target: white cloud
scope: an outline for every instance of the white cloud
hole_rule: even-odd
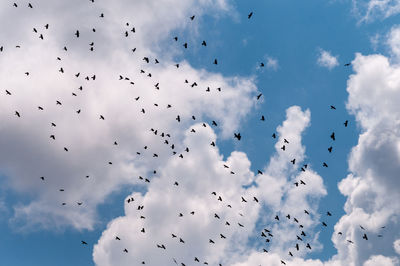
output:
[[[277,59],[269,56],[268,55],[266,63],[266,67],[273,70],[277,70],[279,66],[278,61]]]
[[[335,232],[332,239],[338,251],[338,255],[334,256],[332,260],[346,261],[351,262],[355,265],[398,265],[397,261],[392,259],[396,254],[393,245],[394,241],[400,237],[398,214],[400,210],[400,199],[398,174],[400,162],[399,150],[400,136],[399,126],[400,112],[398,105],[400,98],[400,68],[396,65],[391,65],[388,58],[381,55],[375,55],[365,56],[358,54],[352,64],[355,72],[348,80],[347,89],[349,96],[347,104],[348,111],[355,115],[357,121],[361,128],[358,144],[353,148],[349,158],[349,169],[351,173],[339,183],[339,189],[347,198],[345,205],[345,214],[335,226]],[[368,241],[362,238],[364,233],[368,236]],[[355,244],[350,244],[345,240],[351,240]],[[337,233],[342,232],[342,237]],[[380,256],[371,256],[377,254]]]
[[[400,61],[400,26],[398,25],[392,28],[389,34],[387,40],[388,38],[387,42],[391,50],[392,56],[396,61],[398,64]]]
[[[362,265],[365,266],[374,266],[378,265],[383,266],[397,266],[399,261],[395,258],[391,258],[385,257],[381,255],[377,255],[375,256],[371,256],[371,258]]]
[[[303,230],[308,233],[307,240],[316,250],[319,244],[313,231],[318,221],[318,214],[313,213],[319,198],[326,194],[321,177],[312,172],[310,165],[306,176],[298,173],[297,165],[303,162],[305,149],[301,144],[301,135],[309,124],[310,114],[296,106],[287,109],[287,120],[277,129],[280,137],[276,145],[277,152],[271,159],[263,174],[256,177],[249,169],[250,163],[245,154],[240,152],[233,152],[225,161],[217,148],[210,147],[210,142],[217,137],[210,127],[203,128],[200,124],[195,126],[196,133],[187,132],[184,143],[193,149],[182,159],[171,158],[160,171],[160,177],[149,184],[148,192],[143,195],[136,193],[130,196],[136,200],[132,203],[125,203],[125,216],[117,218],[110,223],[94,249],[93,257],[96,265],[129,265],[133,262],[159,265],[171,262],[174,257],[178,263],[190,264],[196,256],[202,262],[206,261],[210,264],[232,265],[239,261],[252,260],[252,251],[259,250],[265,241],[259,237],[261,228],[255,226],[259,221],[264,228],[270,228],[276,237],[272,239],[271,247],[267,247],[274,258],[287,258],[288,248],[298,256],[304,256],[307,252],[304,244],[300,244],[300,252],[295,251],[296,234],[301,235],[297,223],[284,217],[289,213],[304,226]],[[300,177],[307,182],[306,186],[297,187],[292,183]],[[285,153],[280,149],[285,137],[290,142]],[[289,162],[294,156],[298,161],[295,167]],[[304,214],[304,209],[309,209],[313,219]],[[254,242],[247,244],[250,238],[255,236],[259,243]],[[278,213],[282,220],[277,224],[274,218]],[[257,184],[246,189],[242,186],[251,184],[254,180]],[[157,244],[166,246],[166,250],[157,248]],[[137,210],[138,205],[144,205],[142,212]],[[129,254],[121,254],[124,248],[129,250]],[[146,234],[140,233],[140,228],[145,228]],[[186,243],[179,243],[180,236]],[[241,201],[241,196],[246,199],[247,203]],[[220,239],[221,233],[228,238]],[[213,217],[216,212],[221,219]],[[252,200],[255,195],[259,203]],[[119,236],[121,241],[115,240],[115,236]],[[216,244],[210,244],[209,239],[213,240]],[[178,180],[179,186],[172,185]],[[190,215],[190,211],[195,211],[195,215]],[[141,214],[147,219],[139,219]],[[217,201],[220,195],[223,201]],[[183,212],[183,218],[177,215]],[[225,163],[230,168],[223,168]],[[225,221],[229,222],[230,226],[225,225]],[[172,233],[179,237],[172,238]],[[273,195],[275,200],[267,196]],[[217,195],[212,195],[213,190]],[[245,225],[240,227],[238,223]],[[232,208],[227,207],[228,203]]]
[[[359,22],[369,22],[373,21],[377,19],[385,19],[392,16],[397,15],[400,11],[400,0],[353,0],[353,8],[355,12],[360,19]]]
[[[42,1],[41,5],[31,10],[27,8],[14,8],[6,3],[1,3],[1,23],[3,32],[12,32],[11,37],[3,42],[2,62],[8,67],[0,70],[1,87],[10,91],[12,95],[1,94],[0,118],[2,122],[0,129],[1,134],[0,169],[7,176],[8,188],[24,196],[24,202],[15,203],[12,224],[18,228],[32,227],[38,225],[50,229],[72,226],[77,229],[93,229],[97,219],[96,207],[107,200],[107,196],[123,187],[142,184],[138,176],[152,177],[150,172],[166,162],[172,152],[171,145],[175,144],[177,156],[186,148],[183,142],[183,130],[198,121],[216,120],[221,138],[231,137],[241,120],[252,108],[256,88],[252,79],[243,77],[225,77],[219,74],[194,69],[185,61],[180,62],[180,69],[176,68],[172,59],[173,53],[163,52],[177,44],[168,35],[173,29],[182,30],[193,27],[188,16],[195,14],[198,20],[207,9],[217,13],[226,11],[230,8],[225,1],[185,1],[178,4],[173,1],[146,1],[142,2],[122,1],[116,3],[68,1]],[[94,52],[89,51],[89,44],[94,41]],[[28,25],[32,25],[40,32],[35,34]],[[169,133],[171,137],[159,137],[162,132]],[[142,58],[148,56],[151,62],[147,65]],[[77,38],[73,35],[78,28],[81,36]],[[20,112],[21,119],[13,115],[16,110]],[[86,76],[92,77],[95,73],[96,79],[85,80]],[[181,118],[181,124],[175,120],[178,114]],[[44,40],[39,40],[39,33],[44,35]],[[158,130],[157,136],[152,132],[151,128]],[[49,30],[44,29],[45,23],[49,23]],[[161,42],[172,43],[161,47]],[[154,64],[155,57],[159,60],[160,64]],[[135,53],[130,50],[134,47],[138,48]],[[55,135],[55,140],[49,139],[50,135]],[[135,26],[136,33],[129,31]],[[192,115],[196,116],[196,122],[191,119]],[[65,73],[58,72],[62,66]],[[104,13],[104,18],[99,18],[100,13]],[[194,81],[199,86],[191,87]],[[44,107],[43,111],[38,110],[38,106]],[[51,122],[56,123],[56,127],[51,127]],[[154,153],[158,154],[159,158],[153,158]],[[96,28],[96,33],[92,33],[92,27]],[[61,102],[61,106],[55,104],[57,100]],[[100,115],[105,117],[104,121],[99,119]],[[68,51],[63,50],[64,45],[68,47]],[[80,207],[76,202],[84,202]],[[129,37],[124,35],[128,29]],[[139,73],[142,68],[146,74]],[[154,87],[159,82],[159,89]],[[25,76],[27,70],[31,75]]]
[[[400,239],[398,239],[393,242],[393,247],[396,252],[396,253],[400,255]]]
[[[317,61],[317,63],[319,66],[328,68],[330,70],[339,65],[337,58],[338,57],[333,56],[329,51],[326,51],[322,49],[320,49],[319,54]]]

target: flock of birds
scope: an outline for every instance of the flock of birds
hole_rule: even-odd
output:
[[[296,252],[303,248],[311,250],[312,246],[307,239],[310,233],[305,232],[300,218],[287,214],[284,216],[277,214],[273,219],[278,223],[286,219],[299,227],[295,245],[287,253],[290,258],[296,256]],[[258,234],[266,244],[261,248],[261,252],[268,253],[268,247],[272,242],[274,235],[271,228],[264,228]],[[164,143],[170,146],[173,156],[179,154],[175,150],[175,145],[170,143],[171,134],[161,132],[157,129],[151,128],[150,130],[156,135],[160,136],[164,139]],[[123,30],[122,34],[127,37],[136,32],[136,28],[127,23],[128,30]],[[260,204],[257,196],[250,199],[241,196],[240,201],[243,205],[251,201]],[[212,190],[211,195],[218,201],[223,202],[223,196]],[[285,151],[287,146],[290,145],[290,140],[283,138],[281,150]],[[185,240],[177,234],[172,232],[171,237],[184,244]],[[239,222],[235,225],[232,222],[224,221],[225,226],[234,226],[245,227],[245,225]],[[34,34],[38,34],[39,39],[44,40],[45,36],[44,33],[39,33],[38,28],[33,28]],[[203,261],[197,256],[193,258],[193,262],[209,265],[208,261]],[[365,240],[369,239],[365,228],[360,225],[360,229],[364,231],[360,237]],[[168,246],[164,243],[155,243],[156,247],[163,250],[167,250]],[[293,185],[297,187],[306,185],[305,180],[297,180]],[[13,114],[20,119],[24,118],[23,113],[16,109]],[[119,79],[134,84],[131,78],[119,75]],[[236,132],[232,137],[238,141],[242,139],[241,132]],[[176,258],[172,258],[175,264],[184,266],[192,264],[177,261]],[[5,89],[5,95],[12,97],[14,92],[10,89]],[[187,80],[183,81],[193,87],[198,86],[197,82],[190,82]],[[148,64],[153,61],[149,57],[145,56],[142,60]],[[300,171],[306,172],[308,164],[299,166]],[[76,38],[81,38],[81,33],[77,29],[73,35]],[[147,183],[151,183],[150,179],[139,176],[139,179]],[[227,169],[232,174],[236,174],[228,165],[224,164],[223,167]],[[96,79],[96,75],[84,77],[87,81]],[[330,134],[331,141],[336,141],[335,131]],[[95,44],[92,41],[89,45],[89,50],[94,51]],[[221,215],[215,213],[212,217],[221,221]],[[49,137],[52,141],[56,141],[56,135],[52,133]],[[216,239],[209,238],[209,245],[215,244]],[[151,73],[141,70],[140,73],[152,77]],[[218,238],[222,239],[226,239],[227,235],[220,233]],[[281,259],[279,263],[286,265],[289,260]],[[127,199],[127,203],[132,203],[136,200],[132,197]],[[61,100],[55,100],[55,105],[62,106]],[[328,227],[327,222],[321,221],[321,227]],[[182,44],[183,48],[188,50],[188,42]],[[331,154],[333,151],[333,146],[329,146],[327,150]],[[179,123],[182,117],[178,114],[175,119]],[[136,207],[138,211],[143,210],[144,206],[140,205]],[[115,241],[121,241],[122,236],[115,236]],[[263,95],[261,93],[256,96],[256,100],[260,100]],[[253,11],[246,16],[250,20],[253,16]],[[39,112],[46,109],[42,106],[37,106]],[[99,120],[106,120],[106,118],[100,113]],[[332,216],[331,211],[326,211],[326,217]],[[212,121],[212,126],[218,127],[217,121]],[[50,127],[57,127],[56,122],[51,122]],[[200,45],[207,46],[207,42],[204,39]],[[290,161],[294,166],[296,163],[296,157]],[[146,234],[146,229],[141,227],[140,232]],[[322,167],[328,167],[327,162],[322,162]],[[309,210],[304,210],[304,215],[310,215]],[[160,89],[159,83],[155,83],[155,89]],[[45,176],[39,176],[44,183],[46,180]],[[172,185],[178,187],[179,183],[176,180]],[[86,241],[82,240],[81,245],[89,245]],[[330,109],[334,111],[337,108],[331,104]],[[178,42],[179,38],[175,36],[172,41]],[[60,67],[59,72],[64,74],[64,68]],[[350,244],[354,244],[353,240],[345,239]],[[128,248],[124,248],[121,252],[128,253]],[[46,24],[43,29],[48,30],[50,25]],[[260,121],[265,121],[264,115],[261,115]],[[214,141],[209,144],[215,148],[216,145]],[[20,7],[17,3],[13,3],[14,8]],[[154,57],[154,63],[158,64],[159,60]],[[348,125],[348,119],[343,124],[346,128]],[[214,59],[213,64],[218,65],[218,60]],[[271,138],[277,138],[277,134],[273,133]],[[232,209],[232,205],[227,203],[226,207]],[[195,15],[188,18],[192,21],[195,19]],[[1,45],[0,52],[2,52],[6,49]],[[265,67],[264,62],[260,62],[260,67]],[[78,109],[75,113],[80,114],[82,109]],[[27,8],[34,8],[30,2]],[[76,72],[75,77],[78,78],[81,74]],[[183,159],[183,152],[177,156]],[[78,200],[77,205],[81,205],[84,203]],[[101,13],[99,17],[103,19],[105,15]],[[132,48],[130,52],[136,52],[136,48]],[[118,141],[114,141],[112,145],[118,145]],[[158,157],[158,153],[154,153],[152,157]],[[183,213],[179,213],[177,217],[183,217]],[[145,114],[146,110],[142,108],[141,113]],[[64,46],[63,50],[68,52],[68,48]],[[25,72],[26,77],[30,75],[30,72]],[[65,152],[69,151],[68,147],[64,147]],[[259,175],[263,174],[262,170],[258,170]],[[171,104],[167,104],[167,108],[172,108]],[[195,215],[194,209],[189,215]],[[210,87],[207,87],[206,92],[210,92]],[[185,152],[189,152],[189,147],[186,147]],[[72,96],[77,97],[77,94],[73,92]],[[134,99],[137,101],[141,98],[139,96]],[[196,116],[192,116],[192,120],[196,120]],[[196,133],[195,129],[191,129],[191,132]],[[145,217],[141,215],[140,218],[145,220]],[[61,61],[61,57],[57,57],[57,60]],[[179,64],[175,64],[176,68],[179,68]],[[140,264],[147,264],[144,260]],[[349,66],[352,64],[348,63],[344,66]],[[82,85],[78,90],[83,90]],[[342,236],[342,231],[337,233]],[[91,31],[96,32],[95,27]],[[142,154],[138,150],[137,155]],[[61,193],[65,189],[59,189]],[[61,205],[67,205],[63,201]],[[380,233],[377,237],[383,237]],[[220,92],[221,88],[215,89]],[[203,122],[204,127],[208,126]],[[144,149],[149,148],[145,145]],[[111,161],[107,164],[112,165]],[[90,1],[94,3],[94,0],[88,0]],[[21,48],[19,45],[15,48]]]

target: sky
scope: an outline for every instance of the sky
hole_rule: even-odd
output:
[[[241,0],[130,0],[106,1],[16,0],[0,2],[0,265],[147,265],[246,265],[391,266],[400,265],[400,106],[400,0],[269,1]]]

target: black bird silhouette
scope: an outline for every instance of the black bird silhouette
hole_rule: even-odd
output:
[[[87,242],[86,242],[82,240],[81,239],[81,243],[84,245],[87,245]]]
[[[213,64],[217,65],[218,63],[217,59],[214,59],[214,60]]]
[[[332,147],[331,145],[328,149],[329,153],[333,152],[332,151]]]
[[[203,46],[207,46],[206,41],[204,39],[201,45]]]
[[[261,92],[258,96],[257,94],[257,100],[259,100],[262,95],[262,94]]]
[[[126,248],[122,251],[128,253],[128,250]]]
[[[327,210],[327,215],[330,216],[332,216],[332,214],[328,211]]]
[[[5,90],[6,94],[7,95],[11,95],[11,93],[7,90]]]
[[[366,240],[368,240],[368,238],[366,234],[364,233],[363,237],[362,238]]]
[[[189,18],[193,21],[195,17],[195,15],[194,15]]]
[[[348,124],[348,120],[347,120],[344,122],[344,126],[347,127]]]
[[[260,120],[263,121],[265,121],[265,119],[264,115],[262,115]]]
[[[344,64],[344,66],[350,66],[351,64],[352,63],[348,63]]]
[[[254,12],[250,12],[248,15],[248,19],[250,19],[252,17],[253,13]]]
[[[239,133],[234,133],[234,138],[237,138],[240,142],[241,138],[241,134]]]
[[[336,107],[332,105],[330,105],[330,108],[334,110],[336,110]]]
[[[247,202],[247,200],[242,197],[241,198],[242,203],[243,202]]]
[[[335,141],[335,134],[333,131],[332,134],[330,136],[331,139]]]
[[[323,167],[328,167],[328,166],[324,161],[323,163]]]
[[[79,38],[80,34],[78,29],[75,34],[76,37]]]
[[[18,117],[20,117],[20,113],[17,111],[15,111],[15,115]]]

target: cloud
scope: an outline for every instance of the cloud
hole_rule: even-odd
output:
[[[338,57],[333,56],[329,51],[326,51],[322,49],[320,49],[319,54],[319,56],[317,60],[317,63],[319,66],[328,68],[330,70],[339,65],[337,58]]]
[[[392,28],[387,38],[387,43],[389,46],[392,54],[392,58],[396,60],[397,63],[399,63],[400,57],[400,26],[399,25],[392,27]]]
[[[266,66],[268,69],[277,70],[279,66],[278,61],[277,59],[272,57],[268,56],[266,60],[267,60],[266,62]]]
[[[96,207],[107,200],[110,194],[121,189],[143,189],[144,185],[138,176],[153,177],[152,172],[170,159],[173,143],[178,156],[185,148],[183,132],[195,122],[215,120],[218,124],[218,133],[221,138],[230,138],[248,112],[254,107],[254,96],[257,90],[252,78],[243,77],[227,77],[200,69],[194,69],[187,61],[173,62],[174,47],[169,54],[163,51],[177,45],[169,35],[173,29],[183,31],[195,27],[188,17],[195,14],[198,20],[207,9],[216,13],[230,10],[226,1],[187,1],[177,4],[173,1],[156,1],[143,2],[121,1],[114,3],[72,1],[68,2],[52,1],[41,1],[40,12],[26,8],[14,8],[6,3],[1,3],[1,29],[11,37],[4,41],[4,49],[1,55],[3,63],[9,67],[0,69],[1,88],[6,88],[12,95],[1,94],[0,118],[2,122],[0,129],[1,134],[0,169],[6,177],[7,188],[23,195],[24,200],[12,203],[14,215],[11,221],[15,228],[31,228],[62,229],[69,225],[79,230],[93,229],[98,219]],[[39,33],[34,33],[27,25],[33,25]],[[89,51],[90,42],[94,42],[94,52]],[[81,37],[77,38],[73,35],[79,29]],[[20,119],[14,115],[15,110],[21,114]],[[178,115],[182,118],[180,124],[175,120]],[[145,63],[143,57],[149,57],[150,63]],[[39,39],[39,34],[43,34],[44,40]],[[49,22],[49,30],[43,27]],[[156,57],[160,63],[155,65]],[[104,12],[104,18],[98,17]],[[171,43],[163,47],[164,42]],[[125,30],[130,33],[125,37]],[[68,51],[62,50],[65,45]]]
[[[359,18],[359,22],[371,22],[377,19],[385,19],[400,13],[400,0],[353,0],[353,9],[356,14]]]
[[[318,250],[317,234],[313,232],[318,223],[318,214],[313,211],[317,205],[318,199],[326,193],[322,183],[322,178],[312,171],[310,165],[306,174],[299,174],[298,165],[294,166],[290,161],[295,156],[299,165],[303,162],[305,149],[301,144],[301,135],[310,122],[310,113],[295,106],[287,109],[287,118],[277,130],[280,136],[276,146],[276,154],[271,158],[262,175],[255,176],[250,170],[250,162],[244,153],[234,151],[225,161],[217,148],[210,146],[211,141],[215,140],[217,136],[209,126],[205,127],[199,124],[192,127],[196,132],[186,131],[184,143],[191,148],[190,152],[185,154],[184,159],[172,158],[160,170],[160,176],[149,184],[148,190],[145,194],[134,193],[126,198],[135,198],[133,203],[125,202],[125,215],[111,221],[94,248],[93,256],[96,265],[127,265],[144,261],[151,264],[173,264],[173,258],[179,263],[190,264],[197,257],[201,263],[231,265],[247,259],[252,260],[251,253],[261,249],[265,240],[259,236],[263,228],[269,228],[274,235],[279,237],[271,238],[271,248],[267,247],[277,263],[279,258],[286,258],[289,245],[296,256],[304,256],[306,252],[305,243],[297,254],[294,248],[296,241],[296,234],[300,235],[298,224],[292,220],[297,217],[307,235],[307,241]],[[285,153],[280,149],[285,137],[290,142]],[[308,183],[298,188],[292,183],[300,178]],[[309,209],[313,219],[304,213],[304,209]],[[277,213],[281,218],[280,223],[273,220]],[[124,248],[129,250],[129,254],[121,254]],[[288,219],[284,217],[289,213],[295,218]],[[157,244],[164,245],[166,249],[157,248]],[[144,206],[143,210],[137,210],[137,206]],[[121,237],[121,241],[116,241],[115,236]],[[145,228],[145,233],[140,233],[141,228]],[[224,235],[227,239],[221,239],[220,234]],[[209,244],[210,238],[216,244]],[[180,244],[179,237],[185,242]],[[180,185],[174,186],[175,180]],[[255,203],[253,197],[260,201]],[[247,201],[243,203],[241,196]],[[216,213],[221,219],[215,218]],[[184,217],[178,217],[181,212]],[[172,234],[178,236],[173,239]],[[194,210],[194,215],[189,214]]]
[[[398,261],[393,259],[396,255],[393,244],[400,236],[399,220],[400,204],[399,184],[398,174],[400,162],[399,149],[400,137],[399,126],[400,110],[397,105],[400,100],[400,68],[396,65],[391,64],[389,58],[381,55],[372,55],[366,56],[358,54],[352,63],[355,73],[350,76],[347,85],[348,96],[347,109],[354,115],[361,130],[357,145],[353,148],[349,157],[349,166],[350,174],[339,183],[339,189],[347,198],[345,205],[345,214],[335,226],[335,232],[332,239],[339,253],[331,259],[352,263],[356,265],[398,265]],[[366,233],[368,240],[361,238]],[[351,240],[355,244],[350,244],[345,240]],[[337,234],[342,231],[342,235]]]

